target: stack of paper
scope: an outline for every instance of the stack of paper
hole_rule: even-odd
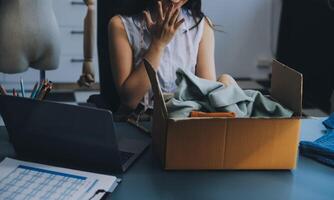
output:
[[[13,200],[19,200],[23,199],[28,200],[47,199],[54,200],[99,199],[104,195],[103,191],[112,192],[118,184],[116,177],[67,169],[33,163],[25,162],[7,158],[2,162],[0,164],[0,199]]]

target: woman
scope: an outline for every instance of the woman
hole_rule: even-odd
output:
[[[176,70],[179,68],[189,70],[199,77],[210,80],[216,80],[214,57],[214,34],[211,22],[204,15],[201,10],[201,0],[142,0],[142,4],[147,4],[146,8],[141,14],[134,16],[115,16],[110,20],[109,29],[111,61],[114,79],[117,88],[121,99],[122,104],[129,108],[134,109],[140,104],[146,107],[152,107],[152,94],[150,90],[150,83],[142,60],[145,58],[150,62],[158,73],[159,80],[161,84],[162,91],[166,93],[173,93],[176,89]]]

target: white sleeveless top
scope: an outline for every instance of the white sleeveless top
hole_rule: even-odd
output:
[[[180,16],[185,19],[185,20],[172,40],[165,49],[161,59],[160,66],[157,73],[161,88],[163,93],[174,93],[177,87],[175,82],[176,80],[176,72],[179,67],[185,70],[190,71],[195,74],[195,69],[196,69],[199,45],[203,34],[204,26],[204,18],[199,24],[197,28],[191,29],[196,23],[190,13],[186,10],[182,10]],[[133,66],[134,68],[138,67],[150,45],[151,41],[151,35],[147,28],[143,15],[137,15],[135,16],[121,16],[133,53]],[[153,104],[152,99],[153,95],[152,91],[148,91],[141,103],[146,107],[152,108]]]

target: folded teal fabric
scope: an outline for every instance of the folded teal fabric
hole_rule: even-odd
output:
[[[269,117],[288,118],[292,116],[293,112],[285,108],[279,104],[262,95],[260,92],[251,90],[243,90],[237,85],[230,85],[226,88],[223,83],[202,79],[194,75],[193,73],[178,69],[176,83],[178,88],[173,98],[167,101],[167,107],[170,117],[175,118],[181,118],[188,117],[192,111],[215,112],[232,112],[236,113],[236,116],[240,118],[253,117],[265,118]]]

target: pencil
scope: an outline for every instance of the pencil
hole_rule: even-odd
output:
[[[22,97],[25,97],[25,91],[23,79],[21,76],[20,80],[20,84]]]
[[[44,85],[45,81],[46,80],[42,80],[41,79],[40,84],[37,90],[36,89],[36,93],[35,93],[33,98],[35,99],[39,97],[39,94]]]
[[[13,89],[13,96],[17,96],[17,93],[15,89]]]
[[[50,92],[53,88],[53,87],[52,83],[50,83],[47,88],[46,92],[43,97],[44,100],[47,96],[48,96]]]
[[[30,98],[34,98],[34,96],[38,87],[38,82],[36,82],[32,91]]]
[[[39,100],[43,100],[44,97],[46,93],[47,89],[47,87],[45,87],[45,88],[40,91],[42,92],[40,92],[38,97],[36,98]]]

